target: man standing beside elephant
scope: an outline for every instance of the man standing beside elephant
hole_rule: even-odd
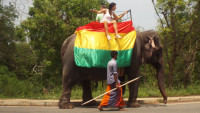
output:
[[[99,106],[98,107],[99,110],[102,111],[103,111],[103,108],[101,107],[108,106],[113,106],[118,107],[120,111],[124,111],[125,109],[121,108],[125,105],[125,103],[122,96],[122,88],[118,86],[120,86],[120,82],[118,78],[117,67],[117,56],[118,52],[116,51],[111,51],[111,55],[112,59],[108,62],[107,69],[107,88],[106,92],[107,92],[115,88],[116,88],[118,89],[105,95],[104,96]]]

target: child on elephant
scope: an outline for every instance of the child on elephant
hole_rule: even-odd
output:
[[[104,96],[99,106],[98,107],[99,110],[102,111],[103,111],[103,107],[106,106],[113,106],[118,107],[120,111],[122,111],[126,110],[121,107],[125,106],[125,103],[122,96],[122,88],[118,86],[120,86],[120,80],[118,78],[117,68],[117,64],[116,59],[117,61],[117,56],[118,52],[116,51],[111,51],[111,55],[112,59],[108,62],[107,69],[107,88],[106,92],[107,92],[115,88],[117,88],[116,90],[105,95]]]
[[[102,12],[101,14],[97,14],[96,18],[96,22],[100,22],[98,23],[102,22],[102,20],[104,15]],[[106,5],[103,5],[100,7],[100,11],[104,9],[106,9]]]
[[[126,10],[122,15],[118,16],[112,11],[115,11],[116,9],[116,4],[112,2],[112,3],[109,4],[109,9],[105,9],[98,11],[93,9],[89,10],[92,11],[98,14],[103,13],[104,15],[102,20],[101,23],[104,23],[105,33],[108,40],[112,39],[111,38],[109,34],[108,33],[108,23],[113,23],[113,25],[115,32],[116,38],[123,38],[118,34],[117,25],[117,21],[114,19],[118,19],[117,20],[122,18],[124,15],[125,14],[128,12]]]

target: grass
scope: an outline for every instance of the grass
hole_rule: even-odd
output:
[[[191,85],[186,88],[185,88],[182,86],[177,87],[173,87],[171,91],[169,88],[166,88],[166,92],[168,96],[168,97],[177,96],[183,96],[196,95],[200,95],[200,85],[198,84],[194,84],[196,85]],[[15,97],[8,97],[4,95],[0,94],[0,98],[2,99],[11,98],[20,98],[27,99],[25,98],[32,99],[59,99],[60,95],[61,97],[62,90],[61,86],[60,86],[46,93],[42,92],[38,92],[37,94],[34,94],[30,96],[26,97],[27,96],[22,96],[20,97],[19,95]],[[154,86],[147,84],[149,85],[141,85],[139,88],[138,96],[139,98],[146,97],[161,97],[160,90],[159,92],[158,86]],[[82,99],[82,87],[78,86],[73,87],[73,89],[71,95],[71,99]],[[96,89],[94,88],[92,89],[92,93],[93,97],[95,97],[99,95],[104,93],[106,90],[106,86],[99,85]],[[129,92],[128,86],[124,95],[124,98],[128,98],[129,96]]]
[[[166,88],[166,92],[168,96],[168,97],[181,96],[198,95],[200,95],[200,85],[196,84],[195,85],[191,85],[186,88],[185,88],[182,86],[174,88],[173,87],[171,91],[169,88]],[[158,88],[158,86],[153,86],[153,87],[150,85],[141,85],[139,88],[138,96],[139,98],[156,97],[162,97]],[[73,89],[71,97],[73,99],[81,99],[82,97],[82,89],[80,88],[75,88],[77,89]],[[106,87],[97,86],[99,87],[95,90],[94,88],[92,93],[93,97],[95,97],[101,94],[105,93]],[[124,95],[124,98],[128,98],[129,96],[129,91],[128,86]]]

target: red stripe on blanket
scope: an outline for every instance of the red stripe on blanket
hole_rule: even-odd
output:
[[[76,31],[83,30],[98,32],[105,32],[104,25],[104,23],[92,22],[88,24],[80,27],[76,29]],[[119,33],[128,33],[132,31],[135,31],[135,29],[132,25],[132,21],[125,21],[127,22],[123,22],[117,23],[118,27],[117,26],[118,32]],[[108,24],[108,29],[109,33],[115,33],[113,26],[113,24],[111,23]]]

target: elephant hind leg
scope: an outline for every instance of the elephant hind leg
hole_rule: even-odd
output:
[[[70,102],[70,98],[71,94],[72,86],[65,86],[67,87],[63,87],[63,91],[61,96],[59,100],[59,103],[58,104],[59,108],[64,109],[70,109],[74,108],[73,104]]]
[[[75,81],[77,80],[72,79],[72,78],[69,73],[66,73],[67,71],[63,69],[64,70],[63,72],[63,76],[62,80],[63,78],[62,89],[63,87],[61,98],[60,96],[59,102],[58,104],[59,108],[64,109],[72,109],[74,107],[72,103],[71,104],[70,99],[72,88],[77,82]]]
[[[85,80],[82,82],[83,88],[83,92],[82,99],[83,97],[83,102],[87,102],[89,100],[93,99],[92,95],[91,86],[91,81],[87,80]],[[88,106],[93,106],[97,105],[96,101],[93,101],[87,104],[85,105]]]

